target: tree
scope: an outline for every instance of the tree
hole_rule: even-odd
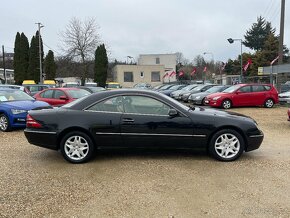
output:
[[[104,44],[100,44],[102,45],[98,46],[95,52],[95,69],[94,67],[95,72],[94,81],[98,83],[99,86],[104,87],[105,87],[107,78],[108,65],[108,61],[107,52]]]
[[[266,40],[267,40],[269,34],[273,34],[275,33],[275,29],[272,28],[271,23],[266,21],[264,18],[260,16],[260,17],[257,18],[257,23],[254,23],[251,28],[252,29],[247,30],[246,34],[244,35],[245,39],[243,42],[244,45],[256,51],[258,51],[262,50]]]
[[[66,27],[65,31],[61,33],[62,39],[62,45],[63,43],[62,49],[66,55],[77,61],[81,61],[83,67],[83,71],[81,75],[82,84],[84,84],[87,77],[88,71],[88,61],[93,55],[97,45],[99,42],[99,37],[97,33],[98,28],[93,17],[83,22],[76,18],[72,18],[69,23]]]
[[[18,31],[15,38],[14,49],[14,64],[13,62],[14,68],[14,79],[16,84],[21,84],[22,82],[23,75],[22,74],[23,72],[21,70],[21,44],[20,46],[21,37],[19,32]]]
[[[44,71],[46,75],[46,77],[45,78],[49,80],[53,80],[55,79],[56,71],[56,65],[54,59],[54,53],[50,50],[49,49],[47,56],[45,57],[44,64]]]
[[[29,63],[29,45],[28,38],[26,37],[24,33],[21,33],[20,39],[21,55],[20,60],[21,64],[20,66],[22,74],[20,74],[24,77],[20,78],[22,83],[23,80],[25,80],[27,75]]]

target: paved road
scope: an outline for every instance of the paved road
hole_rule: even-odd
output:
[[[68,164],[62,157],[60,153],[28,144],[21,130],[8,133],[0,133],[0,193],[0,217],[145,217],[268,217],[290,217],[290,122],[286,122],[286,107],[270,109],[256,108],[243,108],[234,110],[251,116],[257,120],[265,135],[265,139],[260,150],[245,154],[238,161],[229,163],[218,162],[210,158],[205,154],[194,152],[174,152],[170,151],[162,152],[134,152],[130,151],[108,152],[101,153],[90,163],[79,165]]]

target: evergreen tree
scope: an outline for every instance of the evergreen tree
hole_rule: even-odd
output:
[[[98,46],[95,52],[95,65],[94,69],[95,73],[94,77],[94,81],[98,83],[99,86],[104,87],[105,87],[107,78],[108,65],[108,61],[107,52],[104,44],[102,44]]]
[[[21,82],[26,79],[28,69],[29,61],[29,43],[27,38],[24,33],[21,33],[21,39],[20,43],[21,51],[21,58],[20,56],[21,64],[21,73],[22,77],[21,78]]]
[[[44,64],[44,71],[46,75],[46,79],[50,80],[54,80],[55,79],[56,69],[56,65],[54,59],[54,53],[50,50],[49,49],[47,56],[45,57]]]
[[[23,79],[21,68],[21,44],[20,46],[21,37],[19,32],[18,31],[15,38],[14,49],[14,63],[13,61],[14,69],[14,79],[16,84],[21,84],[22,82],[22,77]]]
[[[256,51],[258,51],[262,50],[266,40],[267,40],[269,34],[273,34],[275,33],[275,29],[272,28],[271,23],[266,21],[265,19],[260,16],[260,17],[257,18],[257,23],[254,23],[251,28],[252,29],[247,30],[246,34],[244,35],[245,39],[243,42],[244,45]]]

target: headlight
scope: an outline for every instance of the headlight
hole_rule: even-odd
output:
[[[221,96],[218,96],[216,97],[213,98],[214,101],[218,100]]]
[[[16,115],[17,114],[26,113],[27,111],[27,110],[13,109],[11,109],[12,114]]]
[[[200,99],[201,96],[197,96],[197,97],[194,98],[196,99]]]

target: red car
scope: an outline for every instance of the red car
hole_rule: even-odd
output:
[[[73,101],[77,99],[91,94],[91,93],[85,90],[76,88],[50,88],[41,91],[34,95],[34,98],[37,100],[46,102],[53,106],[61,106],[68,103]]]
[[[279,103],[278,93],[275,87],[269,84],[238,84],[233,86],[232,86],[222,92],[212,94],[207,96],[205,100],[205,104],[214,107],[220,107],[226,109],[233,107],[242,106],[255,106],[262,105],[267,108],[271,108],[275,104]]]

